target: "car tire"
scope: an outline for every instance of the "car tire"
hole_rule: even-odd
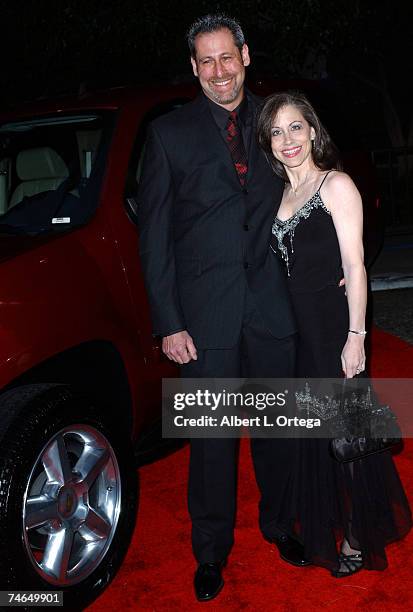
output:
[[[82,610],[101,594],[116,574],[126,553],[134,529],[138,497],[137,474],[130,443],[90,400],[75,393],[65,385],[24,385],[6,392],[0,398],[0,585],[10,590],[63,591],[64,609]]]

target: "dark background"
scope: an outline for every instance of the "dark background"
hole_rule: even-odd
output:
[[[208,12],[222,11],[241,20],[253,61],[247,73],[250,77],[269,76],[279,79],[309,79],[317,84],[321,104],[312,99],[340,149],[346,151],[363,149],[367,151],[377,172],[377,193],[381,199],[387,227],[413,227],[412,187],[413,171],[413,108],[409,97],[411,73],[413,2],[356,0],[245,0],[217,2],[201,0],[15,0],[0,0],[1,35],[0,110],[12,107],[22,102],[68,93],[83,94],[97,89],[146,82],[193,80],[185,37],[186,30],[194,19]],[[323,112],[322,105],[327,108],[329,117]]]
[[[2,57],[0,107],[7,108],[17,102],[69,92],[74,92],[151,80],[191,78],[185,34],[188,25],[199,15],[220,10],[240,19],[252,54],[251,72],[264,73],[280,78],[307,78],[328,81],[345,99],[354,129],[354,137],[360,138],[369,148],[406,146],[413,143],[413,114],[407,90],[411,76],[410,61],[413,46],[411,34],[413,7],[399,1],[376,2],[351,0],[269,0],[212,2],[191,0],[166,1],[152,0],[121,0],[116,2],[104,0],[0,0],[1,26],[0,46]]]

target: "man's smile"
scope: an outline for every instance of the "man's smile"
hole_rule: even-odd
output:
[[[210,81],[213,86],[221,87],[225,87],[226,86],[232,81],[233,77],[230,77],[224,80],[214,80]]]

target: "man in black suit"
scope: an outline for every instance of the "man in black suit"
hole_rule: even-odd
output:
[[[207,15],[194,22],[188,34],[192,66],[203,90],[196,99],[179,109],[154,121],[150,126],[139,194],[140,255],[150,302],[155,334],[163,336],[163,352],[180,365],[183,377],[292,377],[294,371],[295,327],[287,292],[284,274],[269,247],[272,220],[281,200],[283,184],[272,172],[257,144],[255,135],[256,113],[259,102],[244,86],[245,68],[251,61],[239,23],[223,15]],[[188,498],[191,517],[193,550],[199,564],[194,581],[197,598],[202,601],[214,598],[223,586],[221,570],[232,546],[235,515],[237,443],[235,439],[192,439]],[[283,532],[277,520],[294,452],[292,440],[251,439],[251,445],[257,481],[260,488],[260,526],[264,536],[277,544],[283,559],[296,565],[305,565],[302,547]]]

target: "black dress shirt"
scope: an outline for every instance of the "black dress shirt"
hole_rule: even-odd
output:
[[[238,121],[245,149],[248,155],[251,140],[252,124],[252,114],[246,94],[240,104],[234,109],[237,113]],[[207,98],[212,115],[226,144],[227,144],[227,124],[230,111]]]

